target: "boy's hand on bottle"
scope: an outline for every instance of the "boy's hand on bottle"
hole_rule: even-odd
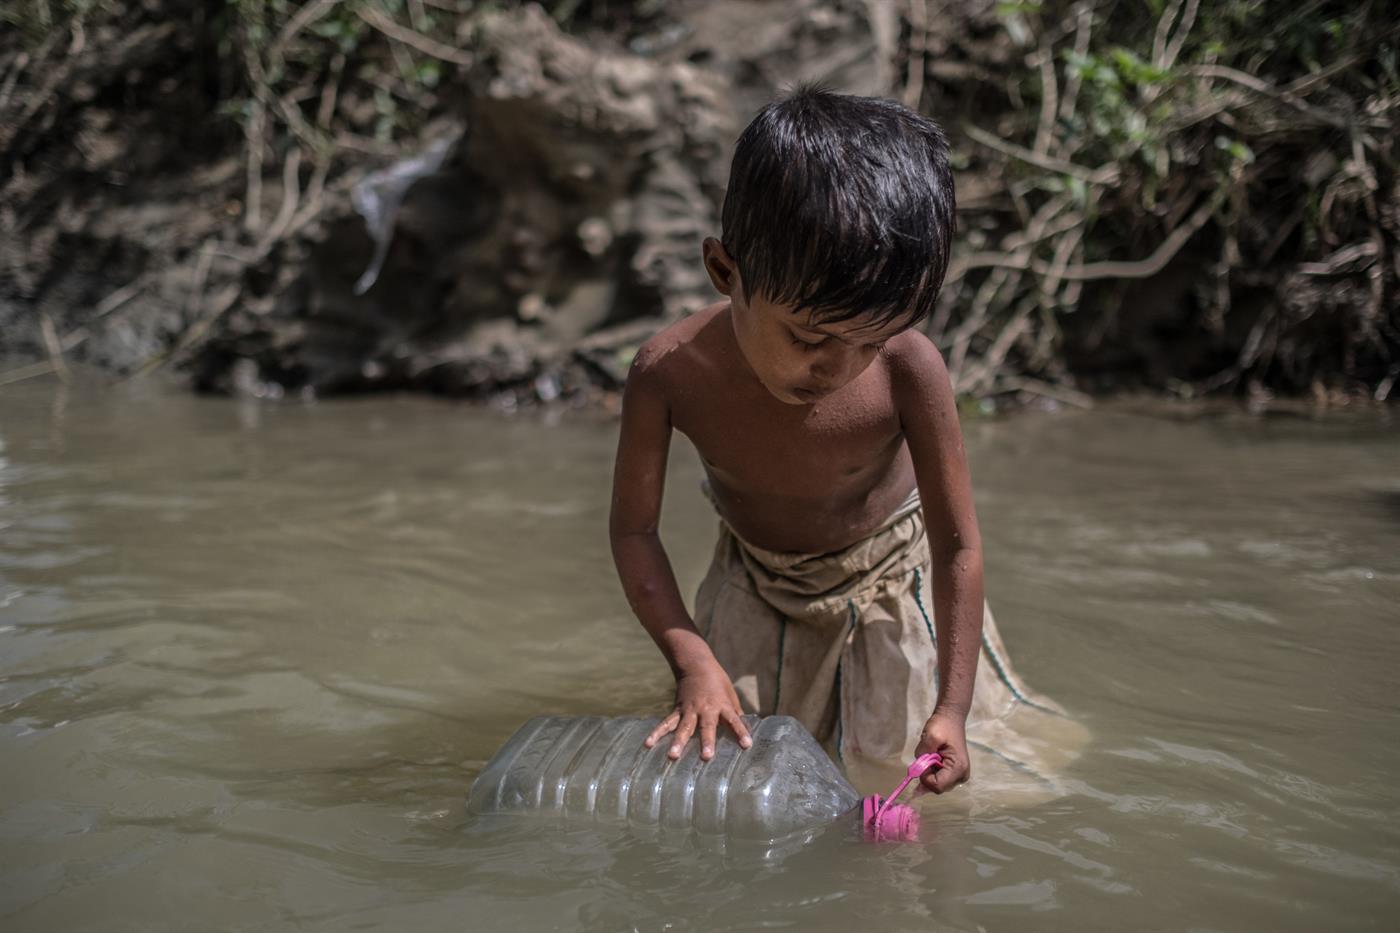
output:
[[[923,774],[921,778],[921,787],[936,794],[941,794],[968,780],[971,775],[970,763],[965,738],[965,718],[953,712],[941,712],[936,710],[924,726],[915,756],[936,752],[942,757],[942,765]]]
[[[701,759],[707,761],[714,756],[717,730],[720,722],[727,723],[734,732],[742,749],[750,747],[753,742],[743,721],[739,699],[728,676],[720,665],[714,662],[683,673],[678,677],[675,708],[648,736],[644,743],[649,749],[666,735],[674,733],[668,756],[674,760],[680,757],[686,745],[698,727],[700,735]]]

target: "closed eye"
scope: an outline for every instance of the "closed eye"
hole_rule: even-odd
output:
[[[823,337],[816,341],[811,341],[803,340],[796,332],[792,332],[792,343],[807,350],[813,350],[825,343],[831,338]]]

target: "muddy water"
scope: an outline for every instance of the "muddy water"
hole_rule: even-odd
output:
[[[627,714],[660,709],[668,694],[665,667],[625,610],[603,538],[614,425],[590,419],[508,419],[426,399],[385,399],[262,407],[136,388],[98,392],[34,383],[0,389],[0,922],[5,931],[235,930],[858,930],[1097,929],[1298,930],[1391,929],[1400,910],[1400,677],[1400,428],[1376,415],[1323,422],[1230,415],[1186,422],[1114,411],[1021,417],[970,426],[968,436],[988,557],[988,589],[1011,652],[1028,680],[1071,710],[1093,735],[1052,798],[1011,801],[995,781],[925,804],[923,843],[869,848],[836,830],[797,852],[709,851],[678,840],[576,826],[468,824],[464,793],[480,764],[523,719],[539,711]],[[664,531],[688,591],[702,572],[713,530],[692,453],[677,443]]]

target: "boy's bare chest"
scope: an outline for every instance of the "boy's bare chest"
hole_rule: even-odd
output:
[[[875,484],[903,446],[898,415],[887,394],[882,399],[878,390],[841,392],[812,406],[789,406],[775,400],[747,397],[703,400],[672,406],[673,426],[693,442],[712,476],[729,485],[749,492],[797,498],[819,498],[840,492],[845,486]]]

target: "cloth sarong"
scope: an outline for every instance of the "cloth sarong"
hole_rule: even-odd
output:
[[[711,565],[696,594],[696,625],[731,678],[746,713],[793,715],[841,761],[852,755],[883,761],[912,759],[923,726],[936,705],[938,677],[929,547],[917,490],[873,534],[840,551],[818,555],[776,552],[745,543],[722,519]],[[977,722],[1002,719],[1021,705],[1062,717],[1059,707],[1028,689],[1013,671],[990,610],[984,606],[980,661],[968,723],[970,740]]]

